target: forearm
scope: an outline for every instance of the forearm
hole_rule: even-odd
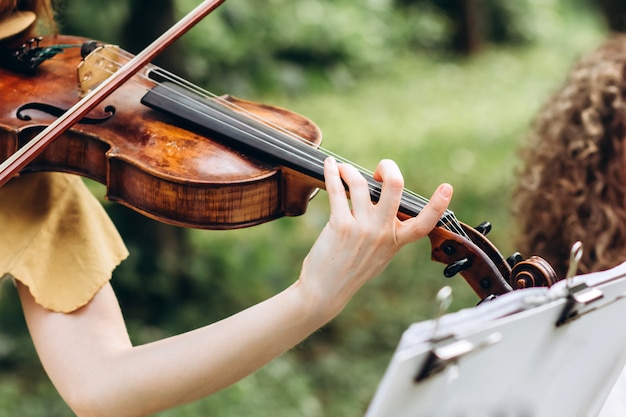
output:
[[[166,339],[134,348],[116,359],[116,368],[124,371],[115,378],[121,382],[128,376],[141,375],[142,384],[130,384],[123,389],[111,383],[112,390],[111,395],[119,404],[121,410],[114,410],[116,417],[133,410],[129,415],[144,415],[209,395],[245,377],[300,342],[326,322],[317,314],[309,314],[296,289],[291,287],[274,297],[228,318],[205,327]],[[150,409],[143,408],[135,410],[131,408],[139,404],[149,405]],[[120,394],[129,400],[129,404],[121,404]],[[111,380],[110,376],[103,375],[103,381]]]
[[[62,396],[79,416],[146,416],[214,393],[251,373],[301,341],[331,318],[336,313],[324,311],[316,300],[304,296],[299,285],[295,284],[284,291],[265,301],[226,319],[192,331],[137,347],[132,347],[126,335],[122,320],[117,311],[113,315],[111,305],[116,305],[115,297],[109,286],[104,288],[85,309],[72,314],[51,314],[31,302],[26,288],[20,290],[34,341],[47,372]]]

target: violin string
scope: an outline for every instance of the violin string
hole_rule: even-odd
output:
[[[307,140],[282,127],[232,103],[185,80],[174,74],[168,72],[150,64],[150,69],[156,70],[161,76],[186,89],[215,102],[220,103],[223,107],[243,113],[248,117],[270,126],[273,129],[284,134],[293,140],[304,143],[309,147],[312,145]],[[410,207],[419,212],[424,208],[428,200],[409,190],[404,189],[402,200],[407,207]],[[339,161],[352,164],[363,173],[372,177],[368,182],[372,190],[379,195],[381,191],[380,183],[373,180],[371,172],[334,153],[319,147],[318,149],[326,156],[333,156]],[[441,218],[441,225],[446,228],[460,235],[467,237],[467,236],[451,210],[447,210]],[[310,153],[302,153],[300,149],[295,148],[288,142],[281,141],[279,145],[290,147],[291,154],[301,159],[309,162],[313,161],[321,170],[323,166],[323,160],[316,160],[312,159]],[[260,137],[254,137],[269,146],[278,146],[275,140],[269,141]],[[141,74],[141,76],[152,82],[155,82],[146,75]],[[244,129],[236,128],[243,133],[247,133]],[[268,136],[262,132],[256,131],[262,136]],[[236,120],[231,118],[232,122]]]
[[[270,126],[275,130],[284,134],[299,142],[304,143],[310,146],[310,142],[298,135],[275,123],[245,109],[231,102],[192,83],[177,75],[159,68],[152,66],[160,75],[176,84],[185,88],[190,91],[219,103],[226,107],[243,113],[250,118]],[[320,146],[315,148],[328,156],[332,156],[336,159],[341,162],[349,163],[354,166],[362,172],[371,175],[372,173],[366,169]],[[126,52],[129,60],[131,55]],[[148,79],[148,77],[144,75],[144,78]]]
[[[379,196],[382,190],[380,182],[374,180],[372,172],[321,146],[313,147],[309,141],[293,132],[244,108],[198,86],[177,75],[151,64],[149,64],[138,76],[152,83],[156,82],[147,75],[152,70],[165,79],[179,86],[200,96],[218,103],[227,110],[243,113],[246,117],[261,123],[299,143],[303,143],[312,149],[316,149],[324,155],[333,157],[339,162],[351,164],[367,177],[370,188]],[[323,169],[323,160],[304,152],[287,141],[281,141],[277,144],[275,139],[260,130],[254,129],[258,135],[254,137],[266,145],[289,150],[292,155],[304,161],[313,162],[319,169]],[[429,200],[412,191],[405,188],[401,199],[405,206],[411,208],[419,213],[423,210]],[[446,210],[440,220],[441,226],[462,236],[468,237],[451,210]],[[223,114],[233,122],[232,127],[243,133],[249,134],[247,130],[233,125],[240,122],[227,114]],[[108,61],[115,66],[121,66],[122,64],[102,54],[99,54],[102,59]],[[125,59],[131,59],[133,55],[120,49],[119,51]],[[106,65],[105,71],[112,73]]]

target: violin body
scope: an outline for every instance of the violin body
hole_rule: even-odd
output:
[[[319,181],[305,178],[299,173],[284,167],[276,166],[241,153],[173,122],[168,116],[142,105],[139,99],[154,85],[144,77],[136,76],[112,94],[86,118],[53,142],[20,172],[58,171],[76,174],[93,179],[106,185],[108,199],[128,206],[154,219],[178,226],[212,229],[228,229],[255,225],[281,217],[299,215],[305,212],[308,202],[319,186]],[[49,109],[66,110],[83,96],[76,71],[82,59],[79,47],[87,40],[69,36],[59,36],[42,40],[41,44],[77,44],[77,48],[68,49],[40,65],[35,73],[20,73],[0,68],[0,88],[4,93],[0,114],[0,161],[5,159],[55,120],[58,114]],[[226,100],[308,140],[313,147],[321,142],[321,130],[307,118],[283,109],[226,96]]]

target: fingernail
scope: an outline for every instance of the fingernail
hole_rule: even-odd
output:
[[[452,194],[453,190],[451,185],[446,183],[440,185],[439,190],[440,196],[441,196],[445,198],[449,198]]]

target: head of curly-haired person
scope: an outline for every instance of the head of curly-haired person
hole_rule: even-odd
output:
[[[0,42],[6,40],[6,38],[15,36],[19,38],[24,37],[31,37],[41,33],[36,33],[40,30],[46,33],[54,33],[56,30],[52,0],[0,0],[0,29],[9,25],[10,28],[2,32],[6,35],[0,38]],[[20,15],[24,15],[26,13],[32,13],[36,19],[36,23],[24,27],[19,26],[23,20],[17,20]],[[10,31],[15,27],[15,33]],[[29,20],[28,23],[34,23]]]
[[[534,120],[527,142],[521,150],[523,165],[519,173],[519,180],[514,195],[514,213],[520,225],[518,245],[524,256],[537,255],[545,258],[556,270],[559,278],[564,278],[568,266],[570,246],[577,241],[582,241],[584,253],[578,271],[582,273],[603,270],[626,261],[625,159],[626,113],[626,36],[615,36],[594,51],[584,56],[571,70],[561,88],[551,96]]]

